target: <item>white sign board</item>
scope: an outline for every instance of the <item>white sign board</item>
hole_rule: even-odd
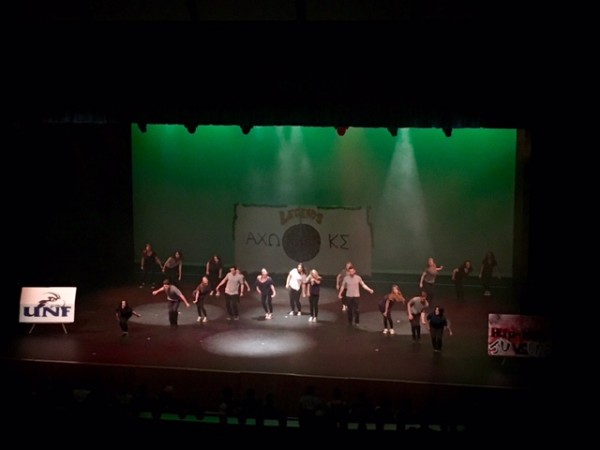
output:
[[[75,309],[76,287],[23,287],[21,292],[20,305],[20,313],[19,322],[24,323],[73,323],[75,318]]]

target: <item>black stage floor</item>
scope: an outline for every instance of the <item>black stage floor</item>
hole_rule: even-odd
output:
[[[386,397],[396,405],[409,403],[414,410],[426,407],[433,401],[471,409],[479,403],[509,401],[543,390],[548,361],[487,356],[487,313],[519,313],[511,288],[505,285],[496,287],[491,297],[483,297],[480,285],[467,286],[465,301],[457,302],[450,282],[438,283],[435,303],[444,307],[452,326],[453,336],[445,335],[443,351],[435,354],[425,328],[420,343],[412,342],[405,308],[397,304],[393,310],[396,335],[382,334],[383,324],[376,303],[392,284],[388,279],[366,280],[375,291],[373,295],[363,292],[360,302],[360,326],[349,326],[332,281],[325,283],[321,291],[318,323],[308,322],[308,299],[302,299],[303,316],[291,316],[287,291],[278,283],[272,320],[266,320],[256,292],[241,298],[239,321],[228,321],[223,296],[207,299],[208,322],[198,324],[196,307],[181,305],[178,327],[174,329],[168,324],[167,305],[163,295],[151,296],[151,288],[140,288],[136,285],[118,286],[78,293],[75,323],[66,324],[67,335],[60,325],[48,324],[32,328],[24,323],[16,335],[3,342],[2,356],[15,377],[23,384],[52,387],[61,383],[134,391],[141,386],[158,393],[168,386],[179,395],[208,409],[217,409],[224,388],[229,387],[239,396],[252,388],[260,397],[274,393],[281,406],[291,414],[295,413],[298,400],[308,385],[316,385],[318,395],[327,400],[337,386],[350,401],[360,393],[366,395],[375,403]],[[114,312],[120,299],[126,299],[142,317],[131,319],[129,336],[122,337]],[[416,281],[399,284],[407,299],[418,293]],[[181,284],[182,290],[190,300],[195,282]]]

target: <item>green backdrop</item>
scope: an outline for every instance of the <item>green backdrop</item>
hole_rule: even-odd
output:
[[[400,129],[395,138],[384,128],[350,128],[344,136],[338,136],[334,128],[302,127],[255,127],[245,136],[239,126],[200,126],[192,135],[185,127],[176,125],[150,125],[145,133],[132,125],[134,233],[134,260],[138,261],[144,243],[151,242],[163,260],[176,249],[183,251],[185,268],[193,272],[214,253],[220,254],[225,264],[234,264],[233,217],[235,204],[272,205],[369,206],[373,235],[373,272],[392,273],[421,273],[428,257],[432,255],[448,275],[463,259],[472,259],[477,270],[486,250],[495,251],[503,277],[512,275],[515,182],[516,130],[455,129],[449,139],[440,129]],[[290,269],[272,267],[271,273],[285,273]]]

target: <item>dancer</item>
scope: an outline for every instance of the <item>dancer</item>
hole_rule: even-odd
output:
[[[391,291],[384,296],[380,301],[378,305],[379,309],[383,316],[383,322],[384,326],[383,333],[386,334],[395,334],[393,319],[391,315],[391,311],[394,303],[398,302],[407,303],[398,285],[394,284],[391,288]]]
[[[301,316],[301,308],[300,297],[306,297],[305,284],[307,276],[303,263],[300,263],[288,273],[285,286],[289,290],[290,310],[289,315],[292,316],[294,315]]]
[[[438,306],[436,306],[433,311],[427,315],[428,328],[431,336],[432,345],[435,352],[441,352],[442,347],[444,328],[448,330],[450,336],[453,335],[449,322],[444,315],[444,309]]]
[[[343,270],[338,273],[336,277],[336,291],[339,291],[340,287],[344,278],[348,273],[349,268],[353,266],[353,262],[347,261]],[[347,309],[345,290],[342,295],[342,300],[341,298],[342,306],[342,311],[346,311]]]
[[[153,295],[157,295],[161,292],[165,293],[168,304],[168,312],[169,322],[171,327],[178,327],[178,317],[179,313],[178,310],[180,302],[182,301],[186,304],[186,308],[191,306],[182,292],[174,285],[171,282],[168,278],[163,281],[162,287],[152,292]]]
[[[498,269],[498,265],[494,254],[492,251],[488,251],[485,255],[480,270],[479,277],[481,280],[484,291],[484,296],[491,296],[491,288],[492,278],[494,277],[501,278]]]
[[[205,306],[205,301],[210,292],[212,292],[211,285],[207,276],[203,276],[200,283],[198,284],[193,293],[194,297],[193,303],[197,305],[197,309],[198,315],[197,322],[207,322],[207,314]]]
[[[462,301],[464,298],[464,280],[468,277],[472,270],[472,265],[470,260],[465,260],[462,264],[453,270],[452,275],[452,279],[455,285],[456,297],[458,301]]]
[[[134,315],[137,317],[141,317],[141,314],[138,313],[131,308],[126,300],[122,300],[116,310],[116,317],[122,332],[122,336],[128,336],[128,322],[130,318]]]
[[[434,298],[434,288],[437,275],[442,270],[444,266],[437,266],[433,258],[429,257],[427,262],[427,266],[422,273],[419,284],[420,289],[426,291],[428,301],[432,302]]]
[[[319,274],[317,270],[312,269],[309,274],[306,283],[308,286],[309,297],[310,315],[309,322],[317,322],[318,314],[318,306],[320,295],[320,287],[322,278]]]
[[[266,268],[262,268],[260,273],[257,277],[255,282],[255,286],[256,292],[260,295],[261,299],[261,303],[263,308],[265,312],[265,319],[268,320],[272,319],[273,310],[272,299],[276,294],[276,290],[273,281],[268,272]]]
[[[143,288],[148,280],[151,284],[151,287],[154,288],[156,281],[156,275],[162,271],[162,263],[156,252],[153,250],[152,245],[148,243],[145,246],[142,252],[141,263],[142,279],[139,287]]]
[[[218,285],[222,278],[223,266],[221,259],[219,255],[215,254],[209,260],[206,264],[206,271],[205,273],[208,278],[211,287],[210,296],[214,295],[214,288]]]
[[[239,306],[240,295],[243,295],[245,285],[246,285],[244,277],[236,266],[232,266],[228,274],[223,279],[215,289],[216,293],[216,297],[220,295],[219,289],[225,284],[225,293],[226,307],[228,314],[227,320],[239,320]]]
[[[425,310],[429,305],[426,292],[422,291],[420,296],[412,297],[407,303],[407,311],[408,317],[411,327],[412,340],[416,342],[420,341],[421,333],[421,323],[425,324],[426,322],[424,315]]]
[[[182,260],[183,257],[181,251],[175,251],[173,255],[167,258],[163,266],[162,270],[170,281],[172,285],[177,285],[181,281],[182,277],[182,269],[183,265]]]
[[[341,284],[338,294],[338,298],[342,299],[344,290],[346,290],[347,312],[349,325],[359,325],[359,310],[360,288],[361,286],[372,295],[375,291],[365,284],[361,276],[356,273],[356,269],[352,266],[348,269],[348,273],[344,278]]]

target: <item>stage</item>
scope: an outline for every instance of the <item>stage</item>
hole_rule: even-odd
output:
[[[244,295],[239,304],[240,320],[227,320],[224,296],[210,296],[206,302],[208,322],[197,322],[197,305],[181,305],[177,328],[169,326],[165,294],[152,295],[152,289],[131,284],[78,292],[74,323],[65,324],[66,334],[60,324],[20,325],[19,332],[4,342],[2,356],[19,389],[57,390],[76,387],[107,392],[137,391],[141,388],[157,395],[167,389],[182,402],[198,410],[218,410],[224,391],[231,389],[235,397],[242,398],[250,388],[261,398],[272,394],[287,415],[297,415],[298,400],[308,386],[315,386],[317,394],[324,402],[329,400],[337,387],[350,404],[359,396],[366,396],[373,405],[389,402],[414,414],[443,414],[452,405],[456,420],[464,420],[489,401],[507,408],[510,402],[523,401],[543,390],[548,361],[527,359],[490,357],[487,353],[487,313],[519,313],[507,283],[496,286],[491,297],[484,297],[476,278],[466,289],[465,299],[458,303],[450,280],[438,283],[435,304],[444,307],[454,335],[445,334],[442,353],[434,353],[425,326],[419,343],[412,340],[405,306],[398,304],[393,309],[395,335],[383,334],[383,322],[376,303],[391,286],[390,279],[374,277],[365,281],[376,291],[373,295],[363,292],[360,301],[360,325],[349,325],[332,280],[325,280],[320,297],[318,322],[308,322],[308,299],[302,299],[302,316],[290,316],[289,294],[278,280],[272,320],[266,320],[257,292]],[[123,298],[143,317],[130,319],[128,336],[122,336],[114,311]],[[407,300],[418,293],[417,280],[399,283]],[[194,282],[190,280],[181,284],[182,291],[191,303]]]

